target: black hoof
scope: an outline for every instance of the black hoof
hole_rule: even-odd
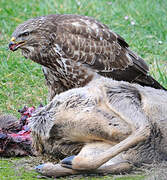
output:
[[[72,169],[72,160],[73,160],[75,156],[69,156],[71,157],[64,158],[61,162],[61,166],[64,167]]]
[[[42,164],[37,166],[36,165],[35,169],[37,172],[41,173],[44,166],[44,164]]]

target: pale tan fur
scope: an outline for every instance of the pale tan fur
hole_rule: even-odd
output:
[[[58,177],[72,174],[93,173],[119,173],[131,170],[134,165],[141,166],[145,163],[161,162],[166,160],[167,152],[167,93],[164,91],[125,82],[104,78],[100,78],[92,81],[85,87],[69,90],[58,95],[46,106],[37,111],[30,120],[30,125],[32,132],[34,147],[41,153],[50,155],[61,159],[68,156],[75,155],[71,160],[71,165],[67,164],[63,160],[58,164],[54,165],[50,163],[44,164],[40,171],[43,175]]]

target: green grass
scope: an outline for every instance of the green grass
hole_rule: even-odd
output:
[[[9,159],[3,158],[0,161],[0,180],[38,180],[38,179],[42,180],[46,179],[46,177],[41,176],[37,173],[32,170],[27,171],[24,167],[18,167],[15,165],[19,162],[20,158],[13,158]],[[121,176],[114,175],[116,176],[94,176],[90,175],[92,176],[73,176],[65,178],[60,178],[60,180],[71,179],[90,180],[94,180],[99,179],[106,180],[110,179],[111,180],[141,180],[145,177],[142,175],[131,175]],[[51,180],[54,178],[47,178],[48,179],[46,180]]]
[[[9,0],[11,1],[1,0],[0,5],[0,68],[0,113],[3,112],[13,113],[17,115],[17,109],[21,108],[24,105],[37,105],[41,103],[46,103],[47,95],[47,90],[45,84],[44,78],[41,71],[41,66],[23,58],[19,52],[13,53],[7,50],[8,43],[14,30],[18,24],[32,17],[49,14],[60,13],[75,13],[85,15],[92,16],[106,24],[112,29],[126,39],[132,49],[145,59],[150,66],[150,73],[162,84],[167,88],[167,63],[166,59],[167,55],[167,16],[164,15],[167,13],[167,0],[126,0],[126,2],[119,0],[112,0],[112,3],[109,3],[109,0],[81,0],[83,1],[75,0],[32,0],[28,1],[24,0]],[[125,16],[129,16],[129,20],[125,20]],[[133,20],[136,25],[130,25]]]
[[[36,180],[40,178],[42,180],[44,180],[45,178],[44,178],[34,171],[32,170],[28,170],[30,171],[25,170],[25,167],[17,167],[16,164],[19,160],[21,158],[12,158],[8,159],[2,158],[2,160],[0,160],[0,180],[32,180],[30,179]],[[53,179],[51,178],[47,178],[49,180]]]
[[[27,172],[23,169],[25,168],[22,168],[18,169],[14,168],[14,164],[13,164],[12,160],[3,159],[2,161],[1,159],[0,168],[0,179],[3,180],[16,180],[21,179],[26,180],[37,177],[37,173],[33,172]]]
[[[167,19],[167,1],[165,0],[106,0],[0,0],[0,113],[11,113],[19,116],[17,110],[25,105],[32,106],[32,105],[36,106],[41,103],[46,104],[47,98],[47,90],[41,68],[41,66],[23,58],[21,54],[17,52],[13,53],[8,51],[7,48],[12,33],[18,24],[32,17],[49,14],[62,13],[79,14],[92,16],[106,24],[114,31],[118,33],[126,39],[132,49],[145,59],[149,65],[151,75],[167,88]],[[13,170],[11,164],[4,160],[0,161],[0,163],[3,163],[1,168],[7,166],[8,171],[3,171],[3,175],[0,175],[1,180],[3,176],[7,179],[11,179],[7,176],[11,176],[14,180],[16,174],[12,174]],[[129,16],[128,20],[125,20],[125,16]],[[135,25],[130,24],[133,21]],[[27,174],[32,177],[31,173]]]

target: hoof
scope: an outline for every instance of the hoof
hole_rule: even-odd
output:
[[[75,157],[76,156],[72,156],[68,157],[64,159],[60,162],[62,167],[68,168],[72,169],[72,162]]]
[[[35,167],[36,172],[40,173],[42,175],[50,177],[55,176],[55,172],[56,172],[55,168],[56,166],[51,163],[44,163],[46,164],[42,164]]]
[[[36,166],[35,169],[37,172],[42,173],[42,172],[44,165],[45,164],[43,164]]]

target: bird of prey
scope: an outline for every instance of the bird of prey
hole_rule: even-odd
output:
[[[116,80],[121,80],[139,84],[144,86],[148,86],[159,89],[165,89],[159,83],[148,74],[149,69],[144,60],[129,49],[129,46],[122,37],[110,30],[107,26],[96,20],[90,17],[77,15],[63,14],[65,15],[57,14],[55,15],[51,15],[43,16],[27,20],[23,24],[19,25],[13,33],[9,46],[9,50],[15,51],[20,48],[24,57],[30,59],[43,66],[43,70],[50,92],[50,101],[54,96],[54,95],[72,88],[78,87],[82,87],[89,83],[91,80],[100,76],[110,77]]]

